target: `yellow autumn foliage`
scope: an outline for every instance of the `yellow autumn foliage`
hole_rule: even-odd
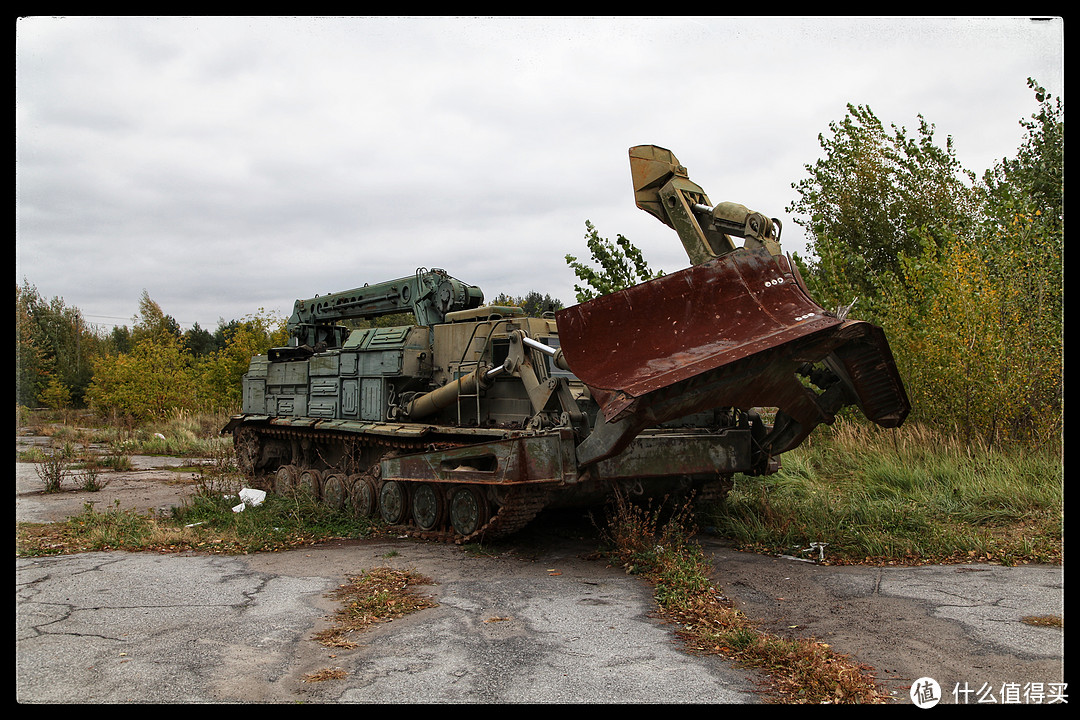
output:
[[[999,229],[995,237],[975,241],[952,236],[939,248],[928,242],[921,256],[903,259],[904,277],[887,289],[881,318],[911,394],[916,418],[933,424],[957,429],[969,438],[991,443],[1002,439],[1056,441],[1062,428],[1063,332],[1060,241],[1041,228],[1036,214],[1016,217],[1011,224]]]

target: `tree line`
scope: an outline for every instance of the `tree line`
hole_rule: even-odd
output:
[[[856,303],[857,316],[884,327],[913,401],[913,419],[957,431],[970,440],[989,444],[1005,439],[1057,444],[1063,428],[1063,247],[1064,225],[1063,184],[1064,115],[1062,102],[1029,78],[1037,110],[1021,123],[1026,133],[1015,157],[1000,160],[979,178],[958,163],[951,137],[941,147],[934,139],[934,127],[921,117],[914,138],[895,124],[887,129],[868,107],[849,106],[847,116],[818,138],[825,156],[806,168],[808,177],[793,185],[800,197],[789,208],[812,240],[810,259],[796,259],[813,294],[826,309]]]
[[[16,385],[17,405],[58,409],[90,407],[103,414],[136,423],[162,418],[179,411],[195,412],[239,409],[242,378],[252,357],[286,341],[285,320],[260,311],[241,320],[221,321],[213,334],[196,324],[187,332],[144,291],[132,327],[114,326],[110,332],[100,332],[85,322],[79,309],[66,306],[60,297],[47,302],[28,281],[16,287],[16,322],[17,330]]]

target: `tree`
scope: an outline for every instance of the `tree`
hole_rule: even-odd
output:
[[[190,330],[186,331],[183,335],[183,342],[184,348],[196,358],[204,356],[209,354],[215,350],[219,349],[219,345],[215,341],[215,337],[211,333],[204,329],[196,322]]]
[[[525,311],[526,315],[539,317],[544,313],[562,309],[564,306],[561,300],[554,298],[549,294],[545,294],[541,295],[538,291],[529,291],[521,300],[521,306]]]
[[[34,408],[38,402],[39,394],[47,381],[54,362],[46,353],[37,338],[37,329],[34,324],[34,313],[36,305],[40,300],[36,290],[27,283],[22,287],[16,285],[16,404]]]
[[[501,293],[492,300],[493,305],[521,307],[527,316],[538,317],[547,312],[558,310],[564,307],[562,301],[547,294],[542,294],[537,291],[530,291],[523,297],[513,297],[505,293]]]
[[[1034,79],[1028,78],[1027,85],[1033,90],[1039,109],[1031,118],[1020,123],[1027,133],[1016,157],[1003,159],[984,174],[983,183],[986,193],[985,201],[991,218],[1007,219],[1012,211],[1018,209],[1038,216],[1051,232],[1063,232],[1064,216],[1063,201],[1064,151],[1064,112],[1061,97],[1053,98]]]
[[[147,335],[137,341],[131,353],[98,357],[95,362],[93,379],[87,392],[92,407],[99,412],[128,417],[139,423],[155,419],[161,419],[178,410],[195,411],[198,407],[198,388],[190,357],[175,337],[166,333],[157,335]]]
[[[91,378],[91,358],[96,351],[98,340],[85,323],[78,309],[67,307],[61,298],[55,297],[47,303],[34,287],[25,281],[22,287],[16,286],[16,388],[17,402],[30,406],[38,404],[40,393],[52,379],[69,390],[71,404],[82,404],[84,391]]]
[[[1029,133],[1015,158],[1003,160],[985,174],[979,190],[978,221],[967,234],[953,233],[943,237],[921,236],[920,251],[901,257],[902,275],[886,286],[882,319],[921,420],[954,426],[970,439],[988,444],[1004,439],[1051,442],[1059,438],[1062,425],[1063,371],[1063,117],[1060,100],[1055,103],[1034,81],[1028,80],[1041,107],[1030,122],[1023,122]]]
[[[640,250],[620,234],[614,243],[600,236],[590,221],[586,220],[586,239],[593,263],[599,267],[592,267],[581,262],[574,256],[567,254],[564,259],[584,286],[575,284],[576,299],[579,303],[629,287],[662,276],[662,271],[653,272],[649,267]]]
[[[139,303],[139,314],[133,319],[134,325],[132,332],[132,339],[135,344],[146,338],[161,340],[167,337],[179,341],[182,336],[180,327],[176,320],[163,312],[160,306],[150,298],[148,293],[144,288]]]
[[[50,409],[57,410],[61,410],[70,406],[71,402],[71,394],[69,389],[55,377],[50,377],[45,387],[40,394],[40,402]]]
[[[962,169],[955,156],[951,137],[943,149],[934,143],[934,127],[920,115],[917,138],[908,138],[904,128],[893,125],[890,133],[868,107],[850,105],[843,121],[829,124],[830,136],[818,135],[825,156],[806,168],[809,177],[791,185],[801,196],[786,211],[802,215],[794,220],[808,232],[812,257],[808,263],[798,258],[811,289],[825,308],[845,305],[859,297],[859,307],[873,312],[881,282],[901,275],[901,257],[920,254],[922,241],[928,237],[940,244],[945,238],[970,226],[974,213],[971,173]]]
[[[108,343],[110,351],[114,353],[127,353],[131,351],[133,344],[131,330],[126,326],[114,326],[108,337]]]

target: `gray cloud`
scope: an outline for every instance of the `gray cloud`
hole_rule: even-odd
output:
[[[820,156],[816,137],[844,115],[846,103],[868,104],[883,121],[915,129],[919,112],[955,141],[960,162],[978,172],[1015,151],[1023,135],[1018,122],[1036,109],[1024,80],[1034,75],[1056,94],[1064,94],[1062,21],[1035,22],[1024,18],[241,18],[189,18],[28,18],[18,22],[16,50],[17,209],[16,282],[29,281],[46,297],[60,296],[106,327],[134,314],[143,289],[182,324],[207,327],[263,309],[287,314],[294,299],[406,275],[419,266],[439,267],[493,295],[541,290],[572,303],[574,278],[562,257],[585,254],[584,223],[587,218],[608,238],[623,233],[641,247],[653,266],[673,270],[685,264],[676,236],[633,206],[626,150],[650,142],[671,148],[715,200],[734,200],[781,218],[806,165]],[[784,217],[786,247],[802,251],[797,225]]]

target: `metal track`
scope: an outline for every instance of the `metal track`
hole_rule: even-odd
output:
[[[412,525],[391,526],[405,532],[410,536],[430,540],[462,544],[483,539],[493,539],[512,534],[525,527],[547,505],[549,493],[548,488],[528,487],[523,486],[512,489],[498,508],[496,513],[478,530],[466,536],[457,535],[453,530],[433,531],[423,531]]]
[[[267,470],[256,471],[255,465],[267,438],[310,443],[316,455],[323,457],[332,453],[324,451],[328,443],[343,442],[343,455],[354,457],[361,448],[378,450],[378,458],[368,466],[354,468],[348,475],[363,475],[373,482],[376,498],[385,480],[379,477],[378,468],[382,459],[393,454],[444,450],[467,445],[463,442],[419,440],[291,427],[287,428],[251,425],[242,425],[234,430],[234,443],[241,470],[268,489],[272,489],[273,483]],[[466,536],[459,535],[449,527],[449,512],[444,512],[442,523],[447,529],[422,530],[411,523],[389,526],[394,530],[422,539],[461,544],[482,539],[492,539],[511,534],[525,527],[548,503],[553,487],[531,484],[519,485],[468,483],[484,489],[495,488],[499,499],[496,510],[478,530]],[[293,458],[292,464],[301,472],[311,466],[303,464],[300,458]],[[328,466],[328,471],[345,473],[346,468]],[[407,480],[397,480],[408,486],[420,484]]]

